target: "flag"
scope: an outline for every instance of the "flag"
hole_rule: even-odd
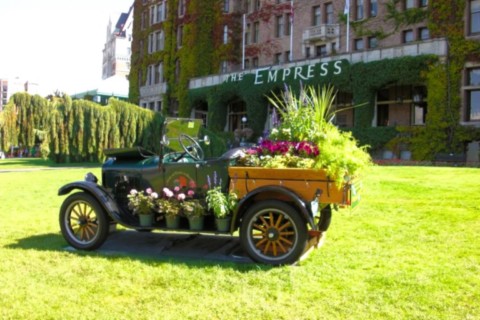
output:
[[[344,11],[344,15],[349,15],[350,7],[350,0],[346,0],[345,5]]]

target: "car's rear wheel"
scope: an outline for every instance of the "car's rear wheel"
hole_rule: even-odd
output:
[[[109,232],[109,223],[105,211],[94,197],[84,192],[73,194],[66,198],[61,207],[59,221],[62,234],[66,241],[72,246],[77,249],[86,250],[94,250],[101,246],[105,241]]]
[[[295,209],[289,205],[279,201],[274,200],[270,201],[262,201],[255,204],[248,210],[243,218],[240,233],[240,240],[244,249],[251,258],[258,262],[274,265],[292,264],[298,260],[304,251],[307,241],[307,228],[306,224]]]

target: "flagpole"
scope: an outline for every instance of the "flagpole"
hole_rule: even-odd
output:
[[[245,47],[246,41],[245,37],[246,19],[246,14],[243,14],[243,23],[242,27],[243,31],[242,36],[242,70],[245,70]]]
[[[291,0],[290,3],[290,61],[293,61],[293,29],[294,17],[293,0]]]
[[[350,0],[346,0],[345,8],[344,13],[347,17],[347,22],[346,39],[346,51],[347,53],[350,52],[350,12]]]

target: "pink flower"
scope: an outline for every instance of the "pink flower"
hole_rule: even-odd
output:
[[[194,180],[190,180],[189,183],[189,187],[193,189],[194,188],[196,188],[196,182]]]
[[[177,185],[174,189],[174,192],[178,193],[180,191],[180,187],[178,186]]]
[[[135,195],[139,192],[135,189],[131,189],[130,193],[131,195]]]
[[[151,194],[153,191],[151,188],[147,188],[146,191],[147,194]]]
[[[169,189],[165,187],[163,190],[163,192],[167,198],[171,198],[174,195],[172,191]]]
[[[189,197],[193,197],[195,193],[193,190],[189,190],[187,193],[187,194]]]
[[[186,200],[185,199],[186,197],[184,193],[181,193],[177,195],[177,199],[180,201]]]

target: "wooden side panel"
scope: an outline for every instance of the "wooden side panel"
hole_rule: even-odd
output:
[[[338,187],[334,181],[328,178],[324,170],[298,169],[273,169],[254,167],[229,167],[230,185],[230,190],[237,192],[241,199],[250,192],[258,188],[268,186],[280,186],[291,190],[305,201],[313,201],[318,190],[321,190],[320,202],[344,205],[350,205],[350,183]]]

